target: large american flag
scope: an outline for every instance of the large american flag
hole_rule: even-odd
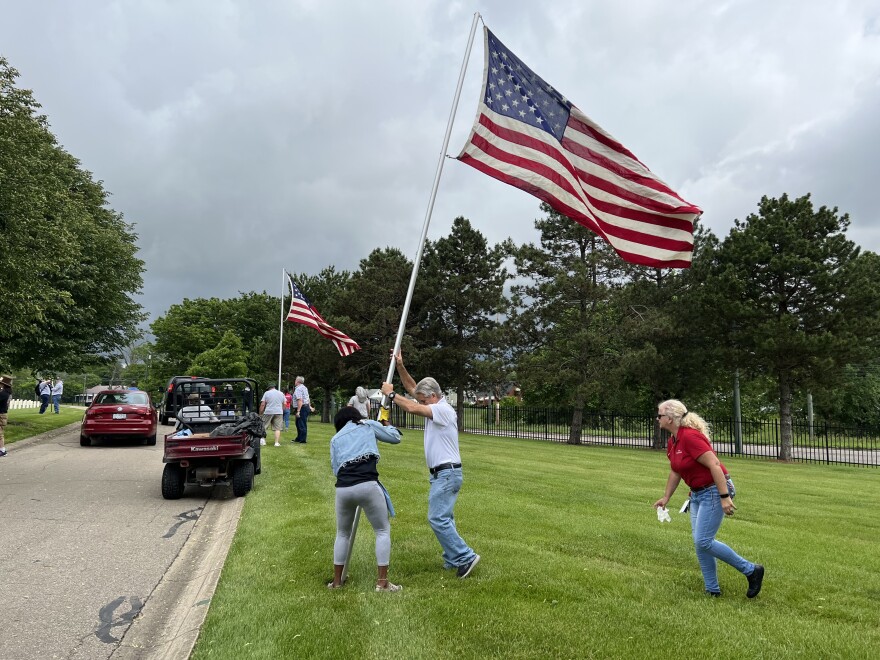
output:
[[[321,335],[331,340],[342,356],[347,356],[360,349],[359,345],[352,339],[343,333],[329,325],[321,316],[316,309],[305,296],[288,274],[291,291],[291,305],[286,320],[305,325],[317,330]]]
[[[607,240],[622,258],[631,263],[659,267],[689,267],[692,257],[694,224],[702,209],[685,201],[657,177],[629,151],[529,68],[484,27],[485,52],[482,96],[472,133],[458,159],[495,178],[526,191],[549,204],[553,209],[587,227]]]

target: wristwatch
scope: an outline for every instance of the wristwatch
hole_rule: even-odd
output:
[[[389,401],[393,401],[396,395],[397,394],[393,391],[387,395]]]

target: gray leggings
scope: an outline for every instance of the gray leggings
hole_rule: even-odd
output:
[[[334,564],[339,565],[344,564],[349,544],[349,538],[357,505],[361,507],[375,532],[375,551],[377,566],[388,566],[390,561],[391,544],[390,535],[390,526],[386,501],[382,488],[377,481],[368,481],[348,487],[336,488],[336,497],[335,504],[337,524],[337,532],[334,547]]]

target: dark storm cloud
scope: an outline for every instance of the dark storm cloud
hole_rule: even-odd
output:
[[[0,50],[22,74],[21,85],[33,89],[61,143],[107,185],[113,206],[135,225],[147,271],[142,302],[154,318],[183,297],[236,296],[238,291],[279,291],[282,268],[313,273],[329,265],[352,270],[374,248],[393,244],[414,257],[474,7],[462,2],[159,2],[137,2],[3,2]],[[813,193],[816,203],[836,206],[853,217],[851,236],[867,249],[880,250],[871,168],[878,146],[880,55],[877,2],[664,2],[649,0],[619,4],[555,1],[544,3],[492,0],[479,6],[487,23],[519,56],[637,154],[657,174],[706,211],[704,221],[723,236],[735,218],[751,213],[762,195]],[[447,159],[429,235],[435,239],[448,231],[454,216],[465,215],[494,243],[510,235],[519,242],[536,240],[532,221],[540,214],[536,199]],[[478,31],[448,151],[456,156],[468,133],[475,112],[483,54]]]

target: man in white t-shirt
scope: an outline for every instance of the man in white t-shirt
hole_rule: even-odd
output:
[[[274,430],[275,440],[274,446],[280,447],[280,437],[283,426],[283,408],[285,400],[284,396],[276,387],[275,383],[270,383],[264,393],[259,406],[259,413],[262,417],[263,423],[268,437],[270,427]],[[261,445],[265,445],[265,440],[261,438]]]
[[[395,355],[397,371],[404,387],[416,400],[395,396],[392,383],[382,383],[382,392],[402,410],[425,418],[424,444],[426,460],[430,475],[428,520],[443,550],[444,568],[456,568],[459,579],[468,577],[481,558],[476,554],[458,534],[453,513],[455,503],[463,481],[458,439],[457,416],[455,411],[445,398],[439,385],[435,379],[427,377],[416,383],[404,366],[401,352]]]

